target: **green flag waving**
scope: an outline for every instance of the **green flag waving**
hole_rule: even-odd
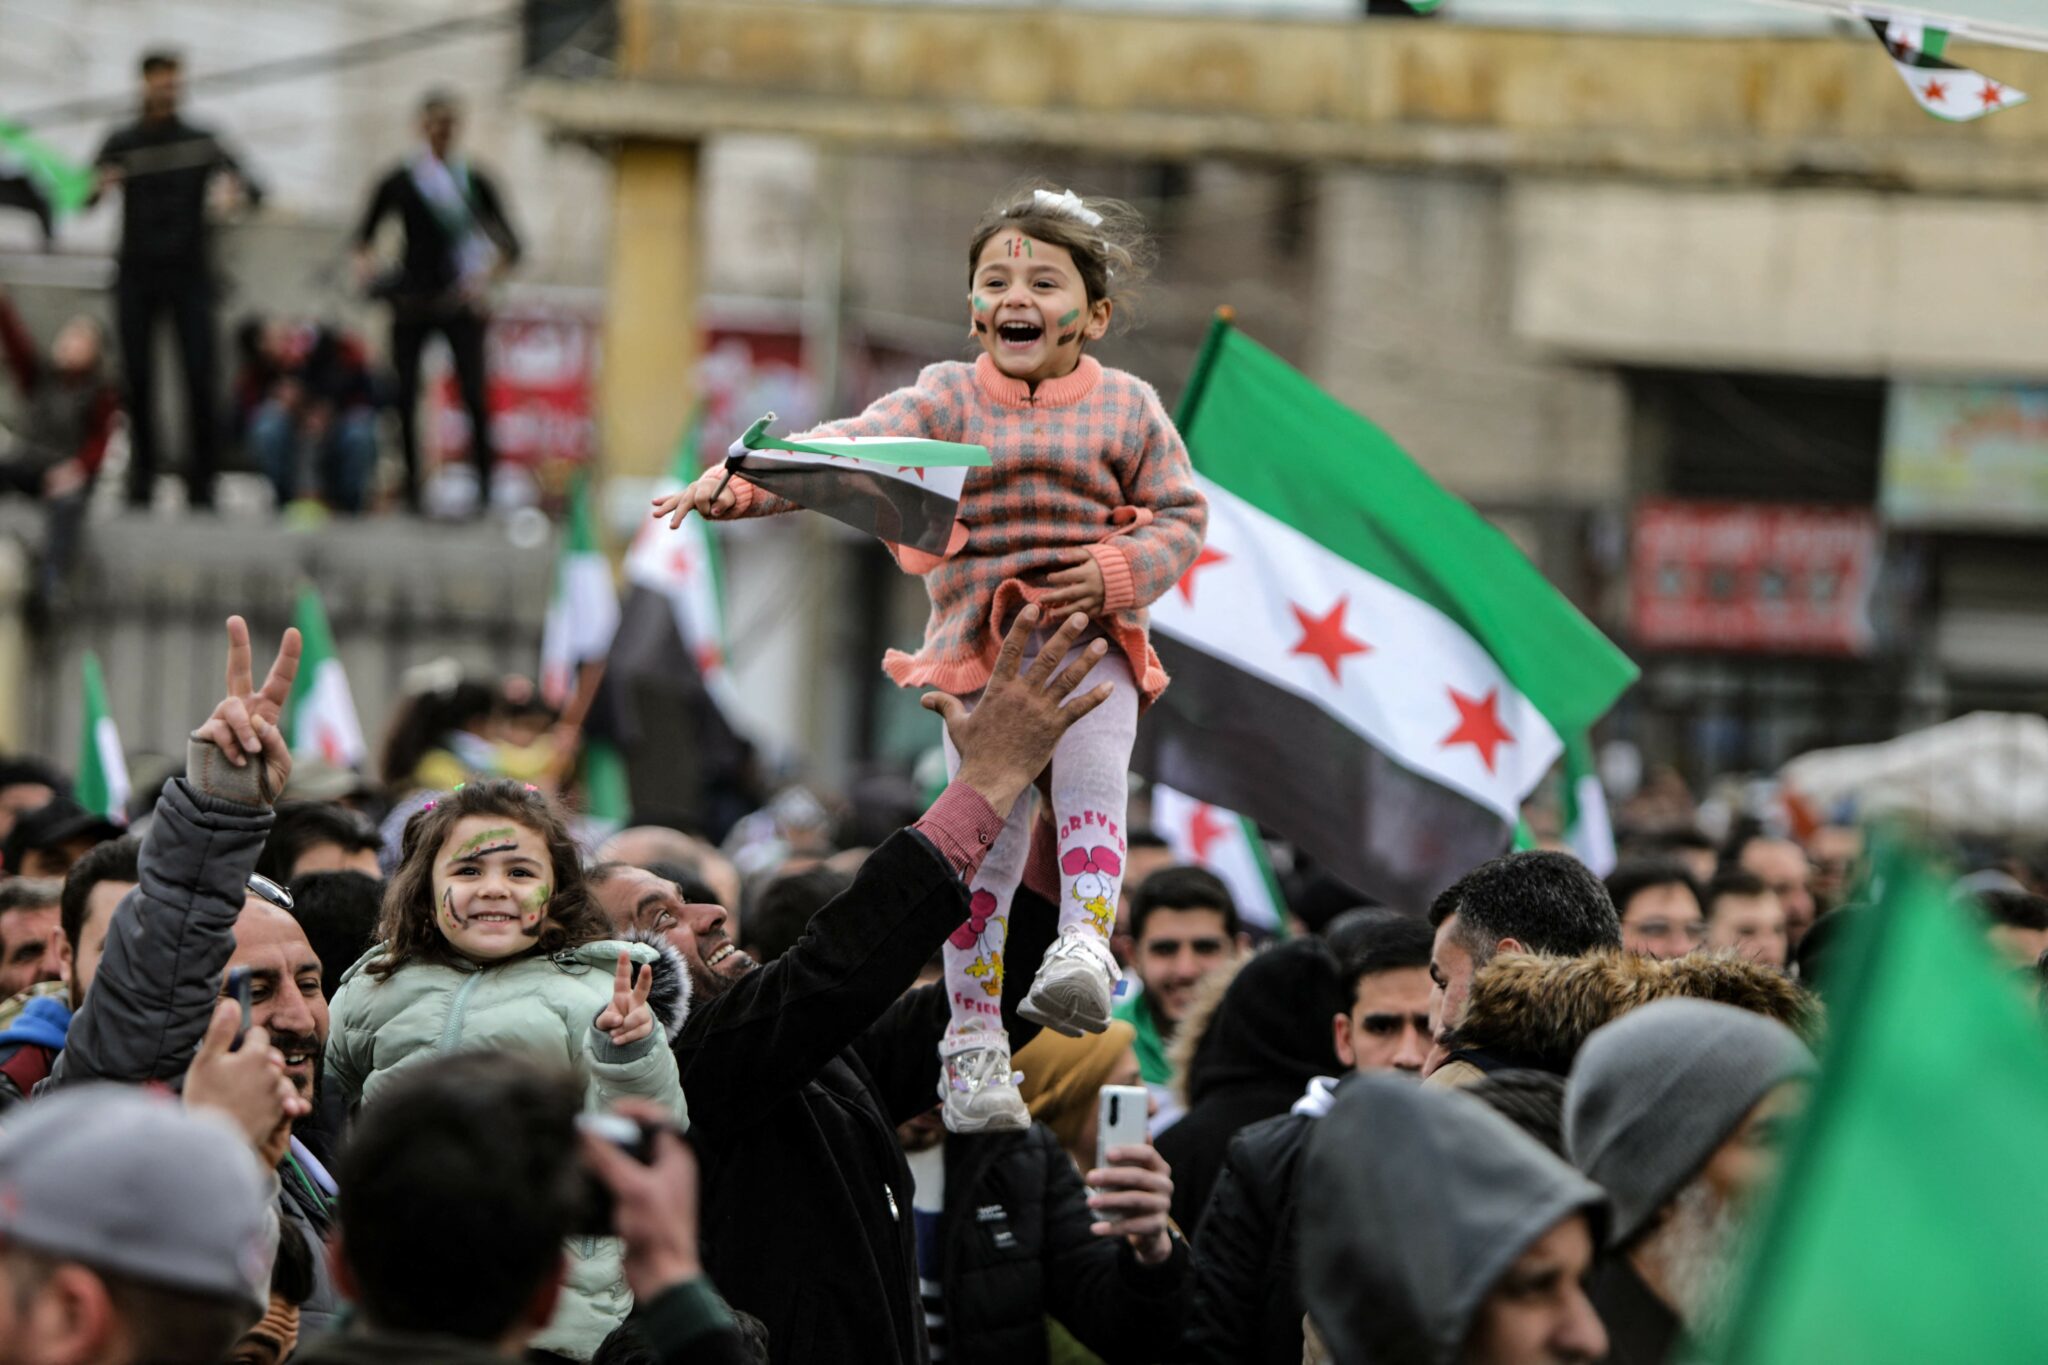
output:
[[[1877,1365],[1948,1361],[2001,1365],[2040,1361],[2048,1351],[2048,1299],[2039,1286],[2044,1230],[2048,1228],[2048,1166],[2040,1155],[2048,1124],[2048,1042],[2041,1019],[1993,956],[1970,912],[1951,904],[1933,875],[1892,849],[1878,859],[1877,903],[1839,970],[1840,991],[1831,993],[1830,1047],[1803,1130],[1787,1157],[1780,1198],[1768,1214],[1723,1338],[1708,1358],[1726,1365],[1832,1361]]]
[[[37,217],[46,239],[52,235],[56,220],[77,213],[91,196],[95,179],[91,169],[74,163],[14,124],[0,121],[0,203],[26,209]]]
[[[125,824],[131,787],[121,740],[110,711],[102,668],[95,654],[87,650],[82,659],[83,722],[81,731],[76,796],[81,806],[117,824]]]

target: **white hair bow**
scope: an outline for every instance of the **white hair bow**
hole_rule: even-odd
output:
[[[1090,227],[1099,227],[1104,220],[1101,214],[1087,208],[1081,198],[1069,189],[1057,194],[1041,188],[1034,190],[1034,207],[1048,212],[1073,218]]]

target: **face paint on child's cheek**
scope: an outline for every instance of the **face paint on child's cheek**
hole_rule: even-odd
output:
[[[441,926],[444,932],[452,932],[467,927],[468,919],[454,905],[452,886],[444,889],[440,911]]]
[[[1063,328],[1069,327],[1081,317],[1081,310],[1077,308],[1068,312],[1057,320],[1057,325]]]
[[[551,887],[542,885],[522,903],[520,922],[522,931],[526,936],[534,938],[539,936],[547,905],[551,895]]]
[[[973,295],[970,300],[973,310],[978,313],[984,313],[989,311],[989,303],[978,295]]]
[[[977,319],[974,323],[974,329],[977,334],[986,335],[989,329],[986,322]]]
[[[1079,332],[1073,331],[1061,333],[1058,339],[1058,344],[1063,346],[1071,343],[1076,340]]]

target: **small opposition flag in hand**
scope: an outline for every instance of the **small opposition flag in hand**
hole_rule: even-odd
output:
[[[981,445],[917,438],[811,438],[798,442],[766,435],[776,415],[771,412],[752,425],[728,450],[727,477],[739,472],[758,487],[889,543],[941,557],[948,552],[967,471],[991,465],[989,451]]]
[[[1943,56],[1949,32],[1911,17],[1870,17],[1866,19],[1917,102],[1929,113],[1947,121],[1971,121],[2027,101],[2026,94],[1976,71],[1947,61]]]

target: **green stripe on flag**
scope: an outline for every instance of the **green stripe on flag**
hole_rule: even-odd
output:
[[[111,715],[103,673],[95,652],[88,650],[82,655],[82,718],[75,798],[85,808],[117,823],[125,823],[128,783],[125,761]]]
[[[755,422],[741,437],[740,444],[751,450],[773,450],[912,467],[990,467],[991,453],[982,445],[920,438],[837,438],[798,442],[768,436],[765,429],[776,417],[772,412]]]
[[[1261,879],[1264,883],[1275,915],[1273,933],[1275,938],[1285,938],[1290,936],[1287,912],[1287,903],[1270,861],[1265,844],[1256,824],[1247,817],[1240,815],[1237,818],[1242,828],[1248,849]]]
[[[624,825],[631,812],[631,797],[626,766],[618,749],[607,740],[586,737],[583,747],[583,781],[586,811],[591,819],[615,829]]]
[[[1564,598],[1501,532],[1438,484],[1380,428],[1327,395],[1268,350],[1219,319],[1204,345],[1179,422],[1199,473],[1364,570],[1437,608],[1474,638],[1561,736],[1587,729],[1639,675],[1635,666]],[[1371,516],[1358,514],[1360,500],[1370,500]]]
[[[567,525],[563,549],[564,555],[585,554],[597,554],[601,550],[590,503],[590,481],[587,474],[579,473],[575,478],[570,491]]]

